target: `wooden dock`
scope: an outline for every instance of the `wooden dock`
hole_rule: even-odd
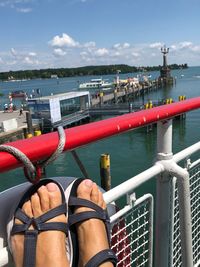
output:
[[[118,103],[133,101],[136,97],[143,96],[154,90],[158,90],[158,84],[155,82],[149,82],[149,84],[141,83],[136,87],[126,86],[107,91],[102,91],[97,94],[92,95],[91,100],[91,107],[101,106],[105,104]]]

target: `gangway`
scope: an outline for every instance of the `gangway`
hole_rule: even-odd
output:
[[[64,130],[67,138],[64,151],[70,151],[93,142],[144,126],[153,123],[157,123],[157,153],[156,160],[153,166],[104,193],[104,198],[107,203],[112,203],[126,196],[128,202],[120,209],[110,217],[112,225],[112,247],[115,251],[118,257],[118,267],[125,266],[184,267],[196,267],[200,265],[200,245],[199,241],[200,231],[199,225],[200,211],[200,158],[192,163],[189,157],[200,150],[200,142],[197,143],[173,155],[172,146],[172,119],[176,116],[200,108],[200,97],[184,101],[124,115]],[[21,150],[33,162],[49,157],[55,150],[59,141],[57,133],[55,132],[30,139],[13,142],[9,144]],[[21,166],[21,164],[11,155],[2,151],[0,154],[0,172],[4,172]],[[147,191],[144,195],[138,198],[134,191],[152,179],[156,180],[157,186],[156,197]],[[5,247],[0,250],[0,266],[5,266],[7,259],[6,240],[1,240]],[[185,159],[187,164],[183,167],[179,163]]]

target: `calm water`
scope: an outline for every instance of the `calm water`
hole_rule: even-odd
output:
[[[88,171],[89,175],[99,184],[99,158],[102,153],[109,153],[111,156],[111,164],[112,186],[116,185],[124,181],[151,166],[155,158],[156,146],[156,129],[147,134],[145,127],[137,130],[106,139],[77,150],[80,157]],[[51,93],[57,93],[76,90],[78,81],[88,81],[91,77],[80,77],[60,79],[39,80],[18,82],[0,82],[0,92],[3,92],[6,97],[11,90],[25,90],[29,95],[33,90],[40,89],[42,95],[47,95]],[[200,67],[192,67],[186,70],[173,71],[172,75],[177,77],[177,82],[172,88],[162,89],[145,96],[145,100],[149,99],[154,100],[162,99],[171,97],[176,101],[179,95],[186,95],[187,98],[195,97],[200,95]],[[173,152],[175,153],[198,141],[200,136],[200,110],[189,112],[185,121],[181,123],[176,120],[173,124]],[[51,176],[82,176],[70,153],[64,153],[51,165],[47,169],[47,175]],[[11,186],[25,181],[22,170],[19,169],[1,174],[0,175],[1,182],[0,191]],[[4,97],[0,97],[0,105],[3,105],[8,99]],[[157,72],[151,72],[152,78],[157,78],[160,74]],[[103,76],[103,78],[112,80],[115,76]],[[122,78],[133,76],[133,74],[119,76]]]

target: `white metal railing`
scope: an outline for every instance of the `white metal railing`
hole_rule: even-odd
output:
[[[137,200],[131,199],[130,195],[130,204],[128,205],[111,217],[112,227],[112,248],[115,252],[118,258],[118,262],[117,266],[123,267],[136,266],[152,266],[153,237],[153,198],[151,194],[147,194]],[[124,215],[122,215],[122,211],[125,211]]]
[[[104,194],[104,198],[107,203],[118,200],[125,195],[131,196],[139,186],[143,186],[149,179],[156,178],[157,182],[157,193],[155,197],[151,196],[155,203],[155,212],[153,207],[149,207],[149,212],[153,213],[152,218],[155,217],[155,224],[151,224],[153,219],[149,218],[146,222],[140,223],[140,227],[136,226],[134,231],[129,229],[130,223],[126,221],[131,209],[133,213],[135,208],[133,203],[131,207],[129,198],[127,205],[111,217],[120,226],[120,222],[124,222],[123,228],[125,237],[121,239],[125,244],[125,252],[120,250],[121,245],[119,239],[112,248],[120,255],[118,266],[131,266],[178,267],[186,267],[199,266],[200,262],[200,192],[200,159],[192,163],[187,159],[193,154],[200,150],[200,142],[193,145],[174,155],[172,153],[172,125],[170,120],[164,123],[160,122],[158,124],[157,161],[152,167],[119,185]],[[144,250],[140,248],[144,247],[141,239],[149,232],[145,229],[144,225],[155,228],[153,239],[150,233],[143,243],[149,247],[153,246],[154,252],[150,249]],[[138,215],[133,215],[132,220],[133,226],[135,221],[146,215],[147,209],[141,211]],[[185,159],[187,160],[187,166],[188,170],[177,165],[177,163]],[[135,203],[142,198],[131,200]],[[150,244],[155,239],[155,245]],[[150,260],[154,258],[153,264]],[[134,254],[137,247],[137,254]],[[151,256],[149,258],[149,252],[151,252]],[[138,233],[136,238],[135,232]]]

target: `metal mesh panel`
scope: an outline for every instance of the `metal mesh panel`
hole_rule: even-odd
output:
[[[118,267],[125,267],[132,266],[134,267],[151,266],[152,262],[152,226],[153,221],[152,216],[153,212],[152,199],[152,195],[148,195],[151,196],[140,202],[140,199],[138,199],[139,203],[134,205],[132,208],[130,207],[129,211],[115,220],[113,223],[112,232],[112,238],[111,240],[112,248],[115,252],[118,258]]]
[[[195,266],[200,266],[200,164],[199,164],[189,170],[190,178],[190,191],[191,203],[192,223],[192,235],[193,253],[193,257]],[[175,186],[174,210],[174,216],[173,237],[173,267],[182,267],[181,250],[180,227],[179,220],[179,212],[178,195],[177,186]]]

